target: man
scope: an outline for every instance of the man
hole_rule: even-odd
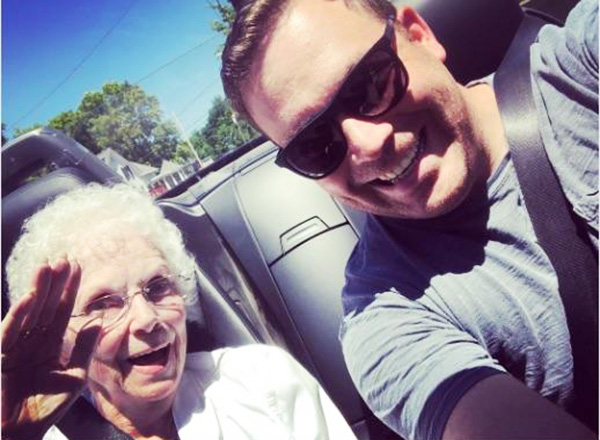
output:
[[[348,205],[371,213],[364,233],[348,264],[341,339],[348,368],[360,393],[379,418],[405,438],[595,438],[594,434],[564,410],[573,399],[573,367],[569,333],[553,267],[536,240],[523,203],[493,89],[485,81],[465,87],[456,82],[443,64],[447,54],[428,26],[414,10],[375,0],[257,0],[242,6],[224,50],[222,75],[225,89],[235,108],[282,148],[276,163],[317,181],[323,188]],[[568,199],[586,224],[597,252],[598,211],[597,72],[597,2],[585,0],[571,15],[565,33],[557,28],[546,29],[531,54],[534,89],[544,144]]]

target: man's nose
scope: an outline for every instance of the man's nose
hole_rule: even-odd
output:
[[[351,161],[355,164],[359,165],[363,163],[375,161],[379,159],[383,152],[385,146],[393,137],[394,132],[393,127],[389,122],[372,120],[367,120],[350,117],[341,117],[340,122],[342,132],[345,137],[348,147]]]

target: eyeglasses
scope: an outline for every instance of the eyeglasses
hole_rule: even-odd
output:
[[[392,47],[395,34],[394,26],[395,16],[389,16],[383,35],[353,68],[336,94],[325,108],[311,119],[294,137],[285,148],[279,150],[275,163],[305,177],[319,179],[327,176],[336,170],[345,158],[348,147],[336,117],[340,112],[368,119],[379,117],[397,105],[404,96],[408,86],[408,72]]]
[[[173,308],[180,307],[183,302],[184,295],[180,294],[175,283],[175,277],[169,275],[167,276],[159,276],[154,278],[138,291],[127,296],[116,294],[107,294],[93,300],[84,305],[81,310],[76,313],[71,315],[72,318],[85,317],[93,319],[101,316],[104,328],[113,325],[122,319],[128,312],[133,299],[137,294],[142,294],[146,300],[155,307],[162,308]]]

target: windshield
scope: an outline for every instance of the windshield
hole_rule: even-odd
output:
[[[155,196],[160,196],[224,154],[254,138],[257,134],[248,124],[235,118],[224,96],[219,76],[220,52],[233,17],[233,9],[228,2],[183,0],[175,3],[156,0],[142,1],[81,1],[25,2],[12,0],[2,3],[2,144],[39,127],[48,126],[59,130],[76,140],[101,159],[127,182],[146,189]]]

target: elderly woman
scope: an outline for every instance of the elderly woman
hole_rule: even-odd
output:
[[[299,439],[350,439],[354,437],[341,415],[314,379],[286,353],[278,348],[256,345],[186,355],[186,318],[193,319],[194,310],[198,310],[194,278],[197,268],[193,257],[186,252],[179,230],[147,196],[121,184],[110,188],[92,185],[64,194],[30,218],[7,263],[7,275],[12,306],[2,323],[2,438],[24,440],[65,438],[54,425],[82,392],[105,419],[134,439]]]

